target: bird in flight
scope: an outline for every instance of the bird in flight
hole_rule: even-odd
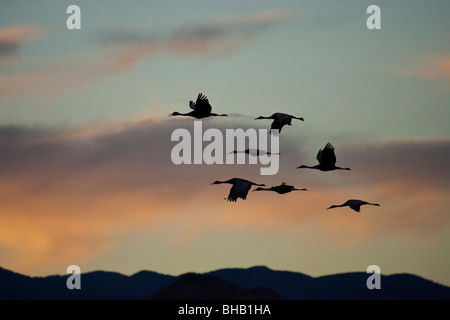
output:
[[[296,119],[299,120],[304,121],[304,118],[300,117],[297,117],[289,114],[281,113],[275,113],[268,117],[262,116],[260,116],[254,120],[265,119],[273,119],[273,121],[271,125],[271,133],[273,129],[280,130],[277,132],[281,133],[282,128],[286,125],[291,125],[291,123],[292,119]]]
[[[334,151],[334,147],[328,142],[323,150],[319,150],[318,155],[317,153],[316,159],[318,160],[319,164],[314,166],[310,166],[302,165],[296,168],[302,168],[317,169],[323,171],[330,171],[339,169],[340,170],[350,170],[350,168],[344,168],[336,166],[336,157]]]
[[[274,153],[268,152],[264,150],[256,149],[247,149],[239,151],[235,150],[230,152],[230,154],[233,153],[244,153],[248,154],[252,156],[272,155],[280,155],[280,153]]]
[[[212,116],[228,116],[225,114],[220,114],[212,113],[212,108],[206,96],[201,93],[199,93],[197,99],[195,103],[191,100],[189,103],[189,107],[193,110],[187,113],[181,113],[176,111],[170,114],[169,116],[186,116],[193,117],[199,119],[200,119]]]
[[[222,184],[227,183],[232,184],[228,197],[225,199],[231,202],[236,202],[238,198],[245,200],[252,185],[261,186],[266,186],[263,184],[257,184],[253,182],[244,179],[238,178],[234,178],[224,181],[216,181],[210,184]]]
[[[259,187],[252,191],[272,191],[276,192],[280,194],[285,194],[295,190],[302,191],[307,191],[307,189],[306,188],[300,189],[298,189],[291,185],[288,185],[284,182],[282,182],[282,184],[277,186],[273,186],[269,188],[265,188]]]
[[[363,205],[367,205],[380,206],[379,204],[375,203],[371,203],[361,200],[351,199],[340,205],[333,205],[328,208],[326,210],[339,207],[343,207],[348,206],[352,209],[357,212],[360,212],[360,207]]]

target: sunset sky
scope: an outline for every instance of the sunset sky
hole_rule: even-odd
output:
[[[382,274],[411,273],[450,286],[450,34],[450,1],[67,1],[1,1],[0,6],[0,267],[33,276],[64,274],[68,265],[79,265],[82,272],[105,270],[131,274],[144,269],[174,275],[189,272],[205,272],[221,268],[265,265],[273,269],[301,272],[313,276],[354,271],[365,272],[368,265],[379,265]],[[171,133],[179,127],[193,131],[193,118],[168,117],[169,112],[189,112],[189,100],[195,100],[200,92],[206,94],[215,112],[230,115],[203,120],[203,129],[269,129],[271,120],[254,120],[257,116],[283,112],[306,118],[284,128],[280,136],[280,170],[275,176],[260,175],[260,165],[174,165],[171,159]],[[214,180],[226,180],[236,176],[269,186],[285,183],[309,190],[280,195],[272,192],[249,192],[247,199],[231,203],[225,200],[231,185],[210,185]],[[316,164],[316,154],[329,141],[336,147],[337,166],[350,167],[351,171],[323,172],[295,167]],[[359,214],[347,207],[326,210],[330,205],[343,203],[350,198],[379,203],[380,207],[364,206]],[[66,29],[67,7],[73,3],[81,8],[81,30]],[[373,3],[381,7],[381,30],[368,30],[366,8]]]

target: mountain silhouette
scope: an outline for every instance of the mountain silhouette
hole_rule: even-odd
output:
[[[261,287],[245,289],[224,280],[209,275],[205,275],[194,273],[189,273],[179,276],[173,283],[145,299],[152,300],[280,300],[282,298],[269,289]]]
[[[264,266],[257,266],[249,268],[233,268],[221,269],[201,274],[189,273],[178,276],[167,275],[149,271],[141,271],[130,276],[114,272],[96,271],[81,274],[81,290],[69,290],[66,285],[66,280],[70,275],[55,275],[44,277],[31,277],[0,268],[0,300],[75,300],[79,299],[90,300],[131,300],[135,299],[170,300],[184,299],[189,300],[241,300],[272,300],[276,299],[299,300],[356,300],[450,300],[450,287],[442,285],[412,274],[381,275],[381,289],[369,290],[366,285],[369,274],[362,272],[343,273],[318,277],[313,277],[297,272],[272,270]]]
[[[367,278],[371,275],[364,272],[345,273],[318,277],[311,277],[301,273],[286,271],[275,271],[263,266],[258,266],[246,269],[223,269],[206,273],[246,288],[251,288],[257,285],[269,288],[286,299],[293,300],[301,300],[305,299],[320,300],[328,299],[337,300],[351,300],[355,299],[366,300],[372,299],[381,300],[435,300],[450,299],[450,288],[411,274],[381,275],[381,290],[369,290],[366,285]]]
[[[66,285],[66,280],[70,275],[59,276],[61,275],[42,277],[31,277],[15,273],[5,269],[0,268],[0,299],[55,300],[95,300],[99,299],[116,300],[124,300],[139,299],[149,294],[149,292],[155,292],[168,285],[176,279],[176,277],[149,271],[142,271],[129,276],[114,272],[98,271],[81,274],[81,290],[69,290]]]

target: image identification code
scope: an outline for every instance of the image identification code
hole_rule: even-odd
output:
[[[190,306],[187,304],[178,308],[178,315],[203,315],[208,318],[212,313],[220,313],[223,315],[270,315],[271,313],[270,309],[268,305],[260,304],[225,304],[220,308],[215,308],[211,306]]]

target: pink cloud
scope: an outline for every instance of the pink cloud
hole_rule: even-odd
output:
[[[27,42],[34,41],[42,37],[44,29],[42,27],[31,25],[22,25],[18,24],[5,28],[0,29],[0,58],[3,56],[9,55],[16,52],[19,46]]]
[[[426,57],[415,61],[397,71],[401,75],[411,78],[415,78],[427,80],[434,81],[441,83],[442,88],[446,90],[450,89],[450,56],[446,54],[441,55],[435,55],[430,57]]]
[[[152,35],[147,35],[140,32],[133,32],[129,30],[122,30],[118,29],[107,32],[99,36],[99,43],[106,45],[110,48],[120,48],[116,61],[121,66],[131,67],[140,60],[164,52],[182,55],[191,55],[207,57],[215,57],[233,53],[250,42],[251,39],[273,24],[299,17],[299,13],[283,9],[274,9],[252,13],[244,16],[236,16],[222,15],[201,23],[195,22],[184,25],[164,36]]]
[[[252,13],[242,16],[220,15],[215,17],[214,21],[219,24],[228,25],[252,24],[261,25],[270,24],[286,20],[292,19],[299,18],[303,16],[303,14],[297,10],[283,9],[271,9]]]
[[[82,58],[62,61],[53,61],[33,70],[8,73],[0,75],[0,97],[6,98],[18,96],[26,92],[28,96],[35,96],[46,97],[62,94],[85,87],[100,77],[105,77],[125,73],[132,69],[138,62],[163,53],[168,53],[186,57],[201,57],[210,59],[232,54],[246,45],[257,35],[273,24],[292,18],[294,14],[286,10],[270,10],[250,14],[245,16],[223,16],[200,23],[194,22],[180,27],[167,35],[155,35],[118,29],[112,30],[99,35],[97,42],[101,47],[100,52],[87,52]],[[0,59],[3,51],[4,60],[9,53],[16,52],[19,45],[26,42],[38,40],[43,34],[43,28],[35,26],[17,25],[12,27],[0,30]]]

